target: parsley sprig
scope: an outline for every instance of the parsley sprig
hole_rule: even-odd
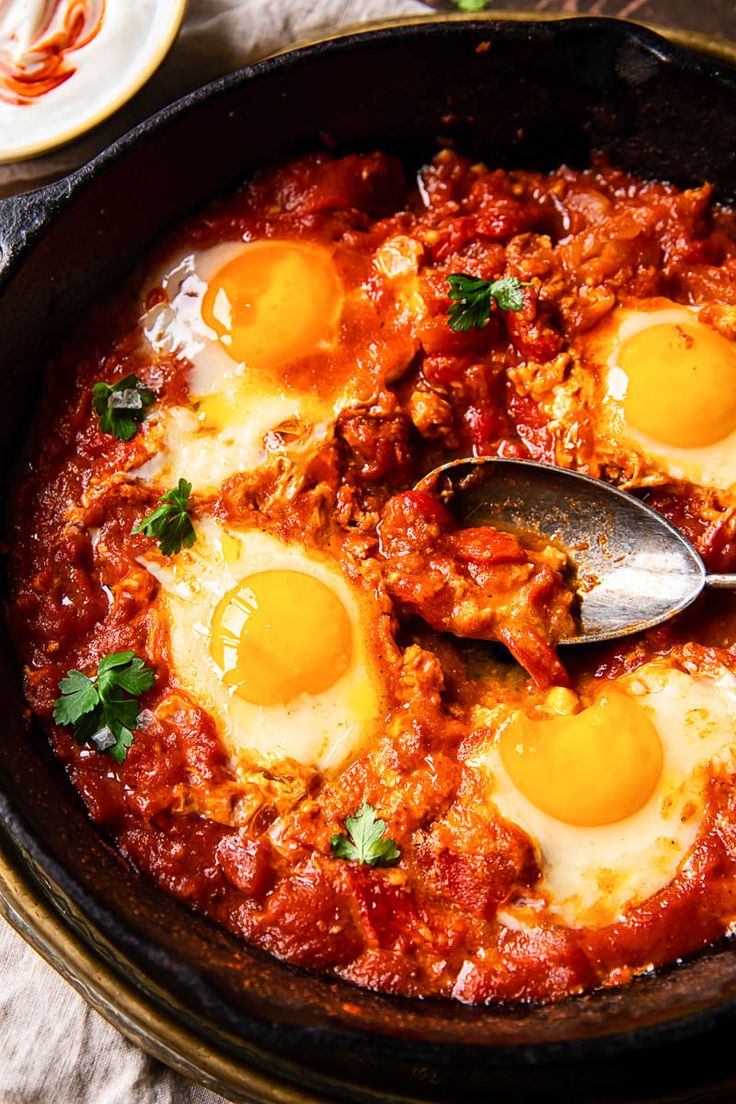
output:
[[[447,281],[450,288],[449,296],[452,301],[448,314],[450,327],[455,331],[464,332],[472,328],[481,329],[490,317],[492,301],[503,311],[520,311],[524,304],[523,287],[531,285],[519,281],[516,276],[506,277],[491,281],[461,273],[454,273],[447,276]]]
[[[113,435],[124,441],[130,440],[135,434],[140,423],[145,419],[148,409],[155,400],[155,393],[144,385],[135,374],[129,374],[114,384],[99,381],[94,384],[92,395],[93,407],[99,418],[99,426],[102,431]]]
[[[347,818],[345,823],[348,834],[337,834],[332,836],[330,841],[333,854],[340,858],[374,866],[386,866],[394,863],[400,858],[400,852],[394,839],[384,836],[387,826],[385,821],[377,817],[375,809],[369,803],[364,803],[354,815]]]
[[[191,483],[181,478],[176,487],[162,496],[157,507],[133,530],[133,534],[143,533],[148,536],[158,538],[159,549],[163,555],[169,556],[180,552],[182,547],[189,548],[195,543],[196,534],[188,513],[188,501],[192,488]]]
[[[139,696],[155,684],[154,672],[131,650],[106,655],[99,663],[96,675],[90,677],[75,669],[70,669],[58,685],[62,696],[55,701],[53,714],[54,720],[58,725],[73,725],[77,744],[93,744],[98,751],[107,753],[119,763],[123,762],[133,739],[133,732],[139,725]]]

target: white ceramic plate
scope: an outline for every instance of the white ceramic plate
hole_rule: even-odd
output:
[[[21,104],[4,102],[0,93],[0,164],[32,157],[71,140],[104,120],[132,97],[157,69],[174,41],[185,11],[187,0],[106,0],[101,27],[93,39],[85,45],[67,54],[68,65],[75,70],[67,80],[30,102]],[[0,0],[0,78],[2,66],[3,38],[2,29],[22,23],[21,32],[43,11],[44,4],[33,0]]]

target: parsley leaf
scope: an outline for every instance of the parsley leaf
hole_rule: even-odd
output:
[[[400,857],[400,852],[394,840],[390,837],[383,837],[387,827],[386,822],[376,817],[376,812],[370,804],[364,803],[354,815],[346,819],[347,836],[343,834],[332,835],[330,842],[333,854],[339,858],[356,861],[374,866],[386,866],[395,863]]]
[[[113,435],[124,441],[128,441],[135,435],[138,425],[145,419],[148,407],[152,405],[155,400],[154,392],[144,385],[135,374],[130,374],[111,385],[101,380],[94,384],[92,395],[93,407],[99,418],[99,426],[102,431]]]
[[[169,556],[181,551],[182,547],[189,548],[195,543],[196,534],[188,513],[188,500],[192,489],[191,484],[182,478],[177,487],[162,496],[158,506],[133,530],[133,534],[142,533],[148,536],[158,538],[159,549],[163,555]]]
[[[454,0],[455,6],[460,10],[466,12],[476,12],[481,11],[490,6],[491,0]]]
[[[154,685],[155,679],[153,670],[131,651],[108,654],[99,663],[96,675],[90,677],[72,668],[58,685],[62,695],[54,704],[53,718],[58,725],[73,725],[77,744],[92,744],[101,752],[107,752],[119,763],[123,762],[133,739],[133,730],[139,726],[139,696]]]
[[[58,724],[65,725],[72,724],[80,717],[94,709],[98,702],[98,694],[93,682],[80,671],[72,669],[67,672],[66,677],[60,681],[59,686],[62,696],[55,704],[54,711],[54,719]]]
[[[449,296],[452,301],[448,314],[450,327],[455,331],[464,332],[472,328],[481,329],[490,317],[491,305],[494,301],[502,311],[520,311],[524,304],[523,287],[531,285],[519,281],[517,277],[505,277],[494,281],[490,281],[461,273],[448,274],[447,281],[450,287]]]
[[[153,681],[151,669],[146,667],[143,661],[132,652],[112,653],[102,659],[98,668],[98,680],[101,693],[106,696],[108,689],[113,690],[117,687],[136,697],[152,687]]]
[[[506,277],[493,282],[490,287],[491,296],[501,310],[516,312],[521,310],[524,305],[524,297],[522,287],[531,286],[531,282],[521,282],[515,277]]]

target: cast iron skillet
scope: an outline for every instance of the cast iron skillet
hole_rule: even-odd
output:
[[[564,162],[583,168],[593,150],[604,149],[614,162],[644,177],[665,178],[686,186],[709,179],[722,200],[736,200],[736,70],[677,48],[649,31],[621,22],[589,19],[549,23],[472,21],[413,24],[347,36],[266,61],[199,90],[144,123],[84,168],[44,190],[0,203],[0,356],[0,460],[6,473],[25,436],[39,382],[38,365],[79,313],[129,272],[157,232],[264,165],[328,143],[337,150],[387,148],[415,168],[444,139],[493,165],[546,169]],[[424,1100],[537,1099],[539,1094],[573,1100],[581,1093],[622,1092],[616,1099],[635,1099],[653,1062],[639,1059],[639,1088],[620,1083],[616,1056],[654,1043],[661,1047],[653,1084],[663,1091],[686,1090],[689,1076],[675,1040],[709,1027],[736,1006],[736,956],[725,944],[624,989],[575,999],[550,1007],[488,1010],[381,996],[293,970],[245,946],[135,877],[94,829],[40,733],[25,729],[17,663],[3,640],[0,679],[5,721],[0,749],[0,841],[7,861],[35,880],[32,892],[70,928],[108,975],[133,988],[150,1010],[154,1043],[162,1020],[199,1038],[207,1053],[266,1075],[258,1090],[231,1075],[222,1087],[245,1100]],[[724,1069],[710,1033],[702,1044],[713,1077]],[[179,1055],[203,1070],[206,1057],[183,1053]],[[570,1081],[570,1059],[579,1063]]]

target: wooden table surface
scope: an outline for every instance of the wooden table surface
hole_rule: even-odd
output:
[[[497,11],[561,12],[578,15],[618,16],[649,24],[676,27],[708,35],[721,36],[736,40],[736,2],[732,0],[530,0],[492,0],[487,8]],[[427,0],[430,6],[440,10],[457,10],[457,6],[450,0]]]

